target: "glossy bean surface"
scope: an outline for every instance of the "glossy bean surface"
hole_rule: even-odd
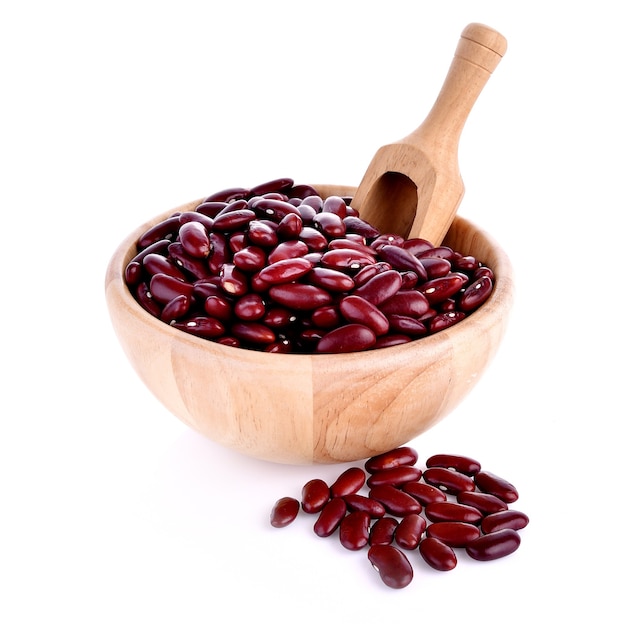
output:
[[[500,511],[489,515],[484,518],[481,523],[481,528],[484,533],[492,533],[504,529],[521,530],[527,526],[529,522],[528,516],[524,513],[518,510],[508,509],[509,510]]]
[[[510,555],[520,547],[521,540],[518,532],[512,529],[503,529],[498,531],[481,536],[466,545],[465,549],[468,555],[474,559],[481,561],[490,561]]]
[[[474,524],[482,522],[483,516],[476,508],[448,501],[434,502],[426,506],[424,511],[427,518],[433,522],[449,521],[462,522]]]
[[[270,514],[270,522],[273,527],[282,528],[292,523],[296,518],[300,509],[300,504],[298,500],[292,497],[282,497],[275,502]]]
[[[399,485],[414,481],[418,481],[422,474],[422,470],[414,466],[398,466],[374,472],[367,480],[367,486],[372,487],[379,485]]]
[[[302,489],[301,498],[301,503],[303,511],[310,514],[318,513],[330,499],[330,489],[327,483],[323,479],[314,478],[305,483]]]
[[[483,515],[487,515],[508,509],[507,503],[493,495],[476,491],[468,491],[466,492],[460,492],[457,496],[457,501],[462,504],[472,506],[479,510]]]
[[[426,530],[428,536],[436,538],[453,548],[466,546],[480,536],[480,530],[476,525],[460,522],[445,521],[429,524]]]
[[[372,473],[383,470],[394,468],[401,466],[411,466],[415,465],[418,459],[418,454],[416,450],[410,447],[399,447],[377,455],[370,458],[365,462],[364,467],[367,472]]]
[[[376,342],[376,335],[372,329],[364,325],[356,323],[346,324],[330,331],[321,338],[317,344],[316,351],[320,353],[345,353],[365,350],[371,348]]]
[[[386,508],[381,502],[369,497],[354,493],[355,494],[347,494],[343,496],[344,500],[351,511],[362,511],[368,514],[372,518],[382,518],[386,512]]]
[[[434,569],[440,571],[449,571],[453,569],[457,566],[457,557],[452,547],[440,540],[434,537],[426,537],[419,543],[419,551],[422,557],[427,564]]]
[[[403,492],[404,491],[412,496],[424,506],[437,502],[443,502],[447,500],[446,493],[436,487],[423,482],[409,482],[402,485]]]
[[[420,514],[412,513],[402,518],[395,531],[394,538],[398,546],[405,549],[412,550],[416,549],[421,539],[426,527],[426,520]]]
[[[425,470],[423,474],[423,478],[427,483],[452,494],[457,494],[463,491],[471,491],[475,490],[475,484],[472,478],[464,474],[446,468],[438,467],[432,467]]]
[[[413,578],[413,569],[407,557],[403,552],[391,545],[372,545],[368,552],[368,558],[373,567],[377,570],[383,583],[388,586],[395,589],[400,589],[409,585]]]
[[[314,524],[313,531],[320,537],[328,537],[336,531],[347,512],[347,506],[345,502],[342,498],[332,498],[322,508]]]
[[[486,493],[492,494],[507,503],[511,503],[517,501],[519,496],[518,492],[514,485],[501,477],[489,471],[480,471],[474,476],[474,480],[479,490]]]
[[[370,534],[369,539],[370,545],[389,545],[393,543],[394,539],[395,531],[399,523],[397,519],[391,516],[384,516],[375,521],[370,530]]]
[[[427,459],[426,464],[427,467],[440,467],[452,469],[465,474],[471,476],[480,471],[481,467],[480,462],[469,457],[451,454],[438,454],[432,456]]]
[[[344,470],[330,486],[331,495],[335,497],[341,497],[346,495],[358,493],[366,481],[366,473],[361,467],[354,466]]]
[[[390,485],[379,485],[370,488],[369,496],[379,502],[384,506],[388,513],[399,517],[403,517],[412,513],[419,513],[423,510],[420,503],[408,494]]]
[[[357,510],[349,513],[342,519],[339,528],[339,536],[340,542],[347,550],[360,550],[368,546],[369,540],[369,528],[371,520],[370,516],[364,511]]]

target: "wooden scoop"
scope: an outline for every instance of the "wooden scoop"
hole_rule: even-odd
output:
[[[421,237],[436,245],[440,244],[452,223],[464,193],[464,185],[460,174],[458,160],[458,146],[461,133],[468,115],[484,86],[506,51],[506,39],[496,31],[486,26],[472,23],[463,30],[447,76],[435,103],[420,127],[403,139],[380,148],[371,162],[351,203],[360,213],[362,218],[376,227],[383,233],[396,233],[408,238]]]

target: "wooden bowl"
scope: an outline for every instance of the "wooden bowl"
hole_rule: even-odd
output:
[[[106,272],[106,299],[113,327],[126,354],[140,378],[165,407],[186,424],[216,442],[256,458],[289,464],[332,463],[360,460],[405,444],[446,416],[471,391],[496,353],[505,331],[513,299],[512,267],[506,254],[489,235],[465,219],[457,217],[443,243],[487,263],[496,272],[495,288],[486,303],[463,321],[446,330],[404,345],[351,354],[270,354],[222,345],[177,330],[150,315],[137,304],[124,282],[124,267],[136,252],[136,241],[141,233],[173,212],[169,211],[134,230],[115,251]],[[354,195],[355,187],[319,184],[316,188],[323,197],[333,194]],[[199,200],[175,208],[180,211],[193,210]]]

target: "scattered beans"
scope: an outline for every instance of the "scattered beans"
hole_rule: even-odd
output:
[[[295,185],[291,178],[279,178],[249,188],[233,187],[209,195],[192,210],[171,215],[146,230],[138,238],[134,255],[125,267],[125,282],[140,306],[172,327],[205,339],[241,348],[286,353],[344,353],[383,348],[416,340],[455,325],[477,309],[492,295],[495,277],[492,270],[472,256],[465,256],[445,246],[436,247],[422,239],[404,239],[394,234],[382,233],[360,218],[349,197],[333,196],[323,199],[309,185]],[[276,314],[288,310],[290,323],[276,327]],[[252,294],[258,298],[252,310],[239,300]],[[204,286],[209,279],[218,291],[206,294]],[[238,321],[258,323],[254,327],[243,326]],[[225,307],[237,312],[233,315],[225,313]],[[209,296],[221,298],[207,302]]]
[[[481,468],[479,462],[465,456],[445,454],[433,455],[426,460],[424,468],[417,466],[418,454],[412,447],[400,447],[367,459],[362,466],[352,466],[342,471],[330,486],[320,478],[310,479],[302,488],[300,500],[288,496],[278,499],[270,513],[271,526],[284,527],[293,522],[301,509],[307,514],[318,514],[312,529],[317,536],[325,538],[338,534],[338,542],[343,548],[353,551],[367,550],[368,559],[385,585],[394,588],[405,588],[413,579],[415,565],[420,561],[431,570],[450,571],[458,565],[456,550],[464,549],[469,557],[479,561],[490,561],[510,555],[517,550],[521,542],[519,532],[529,524],[529,517],[522,512],[508,507],[517,491],[512,484]],[[479,487],[492,490],[482,492]]]

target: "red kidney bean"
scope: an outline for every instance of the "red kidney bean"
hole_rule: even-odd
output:
[[[347,215],[347,207],[345,199],[339,196],[331,195],[324,200],[321,209],[324,212],[328,212],[336,214],[343,220]]]
[[[351,249],[360,253],[366,253],[370,255],[374,258],[376,258],[376,253],[362,240],[357,241],[346,237],[330,239],[327,245],[327,250],[342,249]],[[349,234],[345,236],[354,236]]]
[[[440,467],[452,469],[470,476],[472,476],[481,470],[481,464],[477,461],[471,458],[465,456],[449,454],[439,454],[431,456],[427,459],[426,464],[427,467]]]
[[[471,542],[477,539],[480,535],[480,529],[475,525],[461,522],[443,521],[429,524],[426,530],[427,536],[436,538],[449,546],[454,548],[467,546]]]
[[[294,180],[288,177],[282,177],[262,183],[251,188],[246,195],[255,196],[259,196],[275,192],[282,193],[286,193],[293,190]]]
[[[413,481],[417,481],[421,478],[422,470],[414,466],[409,466],[404,465],[376,471],[367,479],[367,486],[372,487],[385,484],[396,486]]]
[[[242,321],[233,323],[231,327],[232,335],[242,341],[257,344],[265,345],[270,344],[276,341],[276,335],[271,329],[262,323]]]
[[[232,320],[233,316],[233,305],[226,297],[219,295],[211,295],[205,298],[203,307],[205,312],[209,315],[224,322],[228,322]]]
[[[205,198],[204,202],[232,202],[244,198],[250,194],[250,190],[242,187],[235,187],[231,188],[225,189],[213,193]]]
[[[191,297],[188,295],[182,294],[177,296],[173,299],[166,303],[161,312],[161,320],[166,323],[170,324],[171,322],[184,316],[188,313],[191,306]]]
[[[430,321],[429,326],[431,334],[442,331],[456,324],[465,318],[464,312],[451,311],[435,315]]]
[[[504,479],[488,471],[479,471],[474,477],[474,481],[479,490],[486,493],[494,495],[507,503],[515,502],[519,496],[516,487]]]
[[[205,228],[208,233],[213,227],[213,218],[200,212],[194,210],[181,213],[179,219],[181,225],[189,221],[196,221],[202,224]]]
[[[340,271],[323,267],[314,266],[307,275],[307,281],[312,284],[331,292],[346,292],[354,289],[354,280],[348,275]]]
[[[370,530],[369,541],[370,545],[389,545],[393,543],[396,529],[399,524],[398,520],[391,516],[385,516],[380,518],[376,519]]]
[[[376,336],[380,336],[387,333],[389,329],[389,322],[386,316],[375,306],[365,299],[356,295],[348,295],[341,300],[339,304],[339,309],[344,318],[351,323],[359,323],[368,327],[373,331]]]
[[[466,273],[471,273],[477,269],[479,265],[475,257],[471,256],[462,256],[455,259],[454,264],[455,270],[460,270]]]
[[[212,339],[216,339],[224,335],[226,330],[222,322],[216,318],[204,316],[195,316],[176,322],[171,325],[178,329],[201,338]]]
[[[402,285],[401,290],[410,290],[414,288],[417,284],[419,280],[417,274],[412,271],[404,271],[400,273],[402,280]]]
[[[165,304],[181,294],[191,297],[193,290],[193,286],[187,282],[178,279],[162,273],[158,273],[150,279],[149,289],[152,296],[156,301]]]
[[[232,259],[233,264],[242,271],[253,272],[257,272],[261,270],[266,266],[267,260],[267,255],[263,248],[252,245],[244,247],[233,254]]]
[[[454,250],[447,246],[441,245],[443,246],[439,246],[428,248],[423,251],[416,254],[419,259],[435,257],[438,258],[442,258],[450,261],[454,260],[455,254]]]
[[[402,243],[402,247],[414,255],[418,256],[423,253],[432,249],[433,249],[433,244],[429,241],[425,239],[416,237],[417,238],[413,238],[407,239]]]
[[[220,211],[228,205],[228,202],[222,201],[209,201],[205,200],[197,206],[196,205],[195,211],[202,214],[206,215],[210,218],[214,218]]]
[[[374,264],[375,260],[371,255],[365,252],[360,252],[350,249],[343,249],[333,249],[326,252],[322,255],[321,264],[329,268],[344,269],[356,272],[366,265]]]
[[[180,225],[179,215],[176,214],[152,226],[139,237],[137,242],[137,246],[140,250],[146,248],[163,239],[171,240],[175,238],[178,233]]]
[[[323,204],[324,200],[316,193],[314,194],[309,194],[308,196],[304,197],[302,201],[301,206],[309,206],[313,208],[315,212],[319,212],[323,208]]]
[[[301,505],[304,512],[311,514],[319,512],[330,499],[330,489],[327,483],[321,479],[311,479],[303,486],[301,496]]]
[[[407,335],[397,334],[387,334],[386,336],[382,336],[377,338],[376,342],[373,348],[376,349],[383,348],[405,344],[413,340],[414,339]]]
[[[292,523],[298,515],[300,509],[300,505],[299,501],[292,497],[287,496],[277,500],[272,509],[270,515],[270,522],[273,527],[282,528]]]
[[[420,260],[426,271],[428,280],[444,277],[451,271],[451,265],[450,261],[442,258],[432,257],[430,258],[424,257]]]
[[[282,284],[294,281],[307,274],[313,267],[312,263],[304,258],[300,257],[293,257],[275,261],[259,271],[259,278],[271,284]]]
[[[446,276],[429,280],[420,285],[419,289],[426,297],[430,305],[436,305],[453,296],[461,290],[465,282],[459,274],[451,273]]]
[[[204,259],[194,258],[185,252],[180,242],[172,242],[168,248],[168,254],[172,261],[183,270],[190,274],[197,280],[202,280],[207,278],[212,275],[209,265]]]
[[[224,234],[216,232],[210,232],[209,234],[210,250],[208,260],[208,266],[212,273],[216,275],[220,273],[223,265],[231,260],[232,255],[228,246],[228,242]]]
[[[477,524],[482,521],[483,516],[475,507],[467,506],[457,503],[444,501],[442,502],[433,502],[426,506],[424,511],[427,518],[433,522],[449,521],[456,522],[463,522],[473,524]]]
[[[312,224],[328,239],[333,239],[345,236],[346,232],[346,227],[342,219],[338,214],[331,212],[320,212],[315,215]]]
[[[347,469],[339,475],[335,481],[330,487],[331,495],[335,497],[341,497],[351,494],[355,494],[361,489],[365,482],[366,476],[364,470],[359,467],[354,466]]]
[[[332,299],[328,291],[322,289],[314,285],[294,282],[292,283],[280,284],[272,286],[269,290],[269,294],[272,299],[279,304],[294,310],[305,311],[309,311],[324,305],[328,305]]]
[[[299,235],[299,240],[307,246],[307,250],[314,252],[322,252],[326,250],[328,245],[328,241],[322,232],[309,226],[304,226]]]
[[[283,260],[298,258],[304,256],[309,250],[306,244],[300,240],[290,240],[279,243],[268,255],[268,261],[270,265]]]
[[[220,283],[223,290],[230,295],[239,296],[245,295],[249,289],[248,282],[245,274],[232,263],[223,263],[220,273]]]
[[[374,499],[354,493],[355,494],[345,494],[343,497],[349,509],[353,511],[362,511],[368,514],[372,518],[380,518],[384,516],[386,512],[386,508],[382,504],[382,503]]]
[[[486,276],[494,283],[495,277],[492,269],[487,266],[481,264],[474,272],[473,277],[476,280]]]
[[[426,468],[423,474],[424,480],[429,484],[439,488],[451,494],[457,494],[463,491],[473,491],[475,487],[474,481],[468,476],[461,473],[444,468],[438,467]]]
[[[403,552],[391,545],[372,545],[368,552],[368,558],[373,567],[379,574],[381,579],[385,585],[394,589],[400,589],[409,585],[413,578],[413,569],[407,557]]]
[[[143,268],[141,262],[131,261],[125,266],[125,278],[127,285],[132,286],[136,286],[141,280],[143,276]]]
[[[428,329],[424,323],[417,319],[409,316],[394,314],[389,314],[387,317],[390,330],[403,334],[414,337],[424,336],[428,333]]]
[[[371,520],[369,515],[364,511],[354,511],[347,514],[342,520],[339,526],[339,536],[340,542],[347,550],[360,550],[369,544],[369,528]]]
[[[266,314],[263,320],[264,324],[273,329],[282,329],[287,327],[295,322],[297,318],[292,311],[286,308],[278,307],[274,307],[267,310]]]
[[[510,555],[517,550],[521,542],[518,532],[512,529],[503,529],[479,537],[466,545],[465,550],[470,557],[479,561],[490,561]]]
[[[144,310],[145,310],[153,316],[160,318],[161,312],[161,305],[156,301],[155,301],[150,292],[148,286],[145,282],[140,282],[136,287],[134,291],[134,296]]]
[[[166,256],[168,253],[168,248],[173,243],[168,239],[160,239],[147,246],[142,249],[132,258],[130,262],[134,262],[142,264],[143,258],[147,255],[151,253],[157,253]]]
[[[421,513],[422,507],[418,501],[408,494],[390,485],[379,485],[371,488],[369,494],[370,497],[379,502],[384,506],[388,513],[399,517],[403,517],[412,513]]]
[[[424,506],[437,502],[443,502],[447,500],[447,494],[438,488],[422,482],[410,482],[403,484],[401,489],[413,497]]]
[[[459,300],[459,307],[462,311],[467,312],[473,311],[482,305],[489,297],[493,290],[493,281],[487,276],[479,277],[479,278],[468,287],[464,291]]]
[[[402,548],[412,550],[416,549],[426,528],[426,520],[420,515],[416,513],[412,513],[403,517],[395,531],[394,538],[396,543]]]
[[[210,250],[210,246],[209,237],[206,228],[201,223],[193,221],[189,221],[180,225],[179,234],[179,239],[182,246],[186,253],[195,258],[204,258],[208,257]]]
[[[339,527],[347,512],[347,507],[346,503],[341,497],[330,499],[321,510],[319,515],[314,524],[313,531],[320,537],[327,537],[334,533]]]
[[[152,253],[146,255],[143,259],[142,264],[148,273],[152,276],[158,273],[162,273],[178,279],[182,281],[186,281],[186,277],[177,265],[174,264],[171,259],[159,254]]]
[[[276,246],[279,240],[277,232],[274,228],[267,223],[259,220],[253,220],[248,225],[247,230],[247,234],[250,244],[268,248]]]
[[[374,262],[376,263],[364,267],[355,274],[353,278],[354,279],[355,287],[359,288],[375,276],[386,271],[392,270],[391,265],[383,262]],[[398,291],[394,291],[393,294]]]
[[[333,329],[339,326],[342,320],[338,306],[334,305],[327,305],[325,306],[321,306],[311,313],[311,321],[316,327],[326,329]]]
[[[261,198],[254,203],[254,210],[258,213],[263,215],[275,222],[278,223],[288,214],[300,214],[297,208],[288,202],[280,199],[266,198]]]
[[[412,271],[416,274],[419,281],[426,281],[428,278],[425,268],[419,259],[404,248],[396,245],[383,245],[377,249],[379,258],[388,263],[395,269],[399,271]]]
[[[473,491],[468,491],[457,494],[457,501],[461,504],[472,506],[485,515],[496,513],[508,509],[508,504],[495,496],[481,492]]]
[[[372,239],[379,235],[378,229],[356,216],[352,215],[349,215],[344,218],[344,222],[346,226],[346,231],[350,233],[355,233],[360,235],[367,239]]]
[[[383,470],[395,468],[401,466],[412,466],[416,464],[418,457],[417,451],[413,448],[404,446],[393,449],[376,455],[370,458],[365,462],[364,467],[367,472],[372,473]]]
[[[455,568],[457,564],[457,558],[453,548],[438,539],[434,537],[424,537],[419,545],[419,552],[426,563],[434,569],[440,571],[449,571]]]
[[[283,240],[287,240],[296,239],[301,233],[303,226],[303,220],[299,213],[289,213],[280,220],[276,231],[279,237]]]
[[[379,306],[392,298],[399,292],[402,285],[402,277],[398,272],[390,269],[377,273],[357,288],[353,293],[369,301],[375,306]],[[377,268],[382,266],[378,263],[371,266]],[[357,275],[360,275],[366,270],[364,269]]]
[[[262,298],[257,293],[249,293],[244,295],[235,302],[233,310],[236,316],[243,321],[257,321],[263,318],[266,312],[266,307]]]
[[[384,301],[380,306],[381,311],[387,315],[392,314],[414,317],[418,319],[427,312],[430,306],[428,301],[423,293],[418,290],[410,291],[399,291],[390,298]]]
[[[372,248],[378,249],[386,245],[395,245],[400,247],[404,247],[405,239],[398,234],[388,233],[386,234],[381,234],[374,239],[371,244]]]
[[[376,342],[376,334],[368,327],[364,325],[355,323],[351,323],[331,330],[322,337],[318,343],[315,350],[319,353],[346,353],[366,350],[374,346]]]
[[[529,522],[528,516],[519,510],[508,509],[503,511],[496,512],[487,516],[482,520],[481,527],[484,534],[491,533],[504,529],[520,530],[526,527]]]

